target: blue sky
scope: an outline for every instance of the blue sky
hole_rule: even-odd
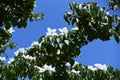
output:
[[[15,49],[11,50],[7,50],[7,52],[6,53],[10,56],[8,57],[13,57],[13,52],[17,50],[19,48],[25,48],[30,46],[33,41],[37,41],[42,35],[46,35],[47,27],[56,28],[56,29],[64,27],[72,28],[72,26],[69,26],[64,20],[63,16],[65,12],[70,11],[69,7],[68,9],[69,2],[70,2],[74,1],[78,3],[91,2],[96,2],[102,7],[106,7],[108,10],[108,0],[37,0],[36,4],[35,11],[41,13],[39,12],[43,12],[45,15],[45,19],[41,21],[36,21],[32,22],[32,23],[28,21],[28,23],[27,28],[23,29],[19,29],[15,28],[15,32],[13,34],[13,38],[11,40],[15,41],[17,43],[17,47]],[[76,61],[85,65],[94,65],[96,63],[100,63],[113,66],[114,67],[120,69],[120,61],[119,63],[120,57],[120,44],[117,44],[113,38],[111,39],[113,40],[102,42],[104,41],[96,40],[94,41],[85,46],[81,49],[81,57],[79,58],[75,58]],[[120,11],[116,11],[115,13],[118,14]],[[111,10],[110,14],[112,14],[113,13]]]

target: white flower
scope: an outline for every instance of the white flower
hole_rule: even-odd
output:
[[[41,73],[45,71],[45,69],[37,66],[34,66],[38,69],[39,69],[40,74]]]
[[[75,70],[73,68],[71,72],[77,74],[81,73],[79,72],[81,71],[77,71]]]
[[[79,9],[83,8],[82,7],[82,4],[79,4]]]
[[[32,46],[39,46],[39,42],[38,41],[34,41],[31,45]]]
[[[96,64],[93,66],[95,66],[99,69],[106,71],[107,70],[107,66],[105,64],[101,65],[103,64]]]
[[[14,30],[11,26],[9,30],[8,28],[8,32],[12,34],[12,33],[16,31]]]
[[[66,66],[71,66],[70,63],[66,63]]]
[[[89,69],[93,71],[97,70],[98,69],[92,66],[88,66],[88,70]]]
[[[57,52],[58,56],[60,53],[60,48]]]
[[[90,69],[94,71],[98,69],[100,69],[104,71],[108,70],[107,69],[107,67],[104,63],[103,65],[101,64],[94,64],[94,68],[93,66],[88,66],[88,69]]]
[[[63,35],[69,32],[68,31],[68,30],[65,26],[64,28],[60,29],[62,28],[57,29],[62,33],[59,34]]]
[[[18,56],[19,53],[25,53],[27,51],[23,48],[19,48],[15,53],[14,51],[15,56]]]
[[[47,70],[55,72],[55,67],[53,67],[49,65],[46,65],[46,64],[42,67],[34,66],[38,69],[39,69],[40,74],[41,73]]]
[[[22,55],[23,58],[31,60],[35,60],[35,57],[34,57],[27,55]]]
[[[46,32],[46,36],[52,36],[57,35],[56,30],[57,29],[52,29],[48,27],[47,30],[49,32]]]
[[[73,28],[70,30],[79,30],[79,28],[77,27]]]
[[[75,61],[73,67],[74,67],[79,64],[79,63]]]
[[[8,62],[8,64],[12,63],[14,60],[15,62],[14,58],[10,58]]]
[[[5,57],[1,57],[0,55],[0,61],[5,61]]]
[[[45,71],[47,70],[55,72],[55,67],[50,66],[52,65],[46,65],[46,64],[42,67],[46,70]]]

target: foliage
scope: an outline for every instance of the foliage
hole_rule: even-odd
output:
[[[66,27],[62,29],[58,29],[60,33],[56,33],[56,29],[54,29],[48,28],[48,32],[46,32],[46,36],[42,36],[38,41],[32,43],[30,47],[26,48],[21,48],[17,51],[14,53],[15,57],[10,59],[7,64],[4,63],[5,57],[0,57],[0,79],[3,80],[24,80],[27,78],[31,80],[84,80],[119,80],[120,78],[120,71],[109,66],[104,65],[100,64],[96,64],[93,66],[86,66],[75,62],[73,58],[78,57],[82,54],[81,53],[80,49],[85,45],[86,45],[96,39],[100,39],[104,41],[106,40],[110,40],[113,35],[115,39],[119,44],[120,40],[120,17],[117,15],[109,15],[105,8],[101,8],[97,3],[92,2],[80,4],[74,3],[76,2],[72,2],[68,5],[72,11],[73,12],[66,12],[64,16],[65,21],[70,25],[70,24],[77,26],[68,31]],[[10,33],[14,32],[11,27],[12,26],[17,26],[18,28],[25,27],[26,27],[27,23],[26,24],[27,19],[33,19],[34,16],[33,11],[35,1],[33,0],[21,0],[23,1],[15,0],[13,2],[6,0],[2,1],[1,2],[0,8],[9,16],[2,16],[1,22],[1,26],[2,25],[0,29],[2,34],[0,34],[0,40],[1,46],[6,44],[9,40],[9,38],[13,35]],[[119,0],[118,1],[114,0],[110,0],[109,5],[112,10],[117,10],[119,7]],[[12,41],[9,45],[11,44],[11,48],[13,48],[13,43]],[[118,5],[117,8],[114,8],[115,5]],[[23,13],[19,13],[19,11],[25,12]],[[0,48],[2,50],[6,50],[1,47]],[[14,21],[12,20],[17,19]],[[15,14],[14,12],[15,9]]]
[[[8,42],[11,37],[12,37],[11,33],[10,33],[6,30],[9,30],[11,27],[26,28],[28,19],[31,21],[35,20],[33,19],[40,20],[38,19],[43,19],[44,16],[43,13],[39,14],[35,13],[33,9],[34,9],[35,5],[36,5],[35,0],[12,0],[14,1],[8,0],[0,0],[0,46],[1,50],[0,48],[0,53],[4,52],[4,51],[8,45],[10,43]]]

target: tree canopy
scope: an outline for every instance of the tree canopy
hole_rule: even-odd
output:
[[[23,80],[27,79],[34,80],[62,80],[60,79],[67,80],[119,80],[120,78],[120,70],[114,68],[110,66],[108,66],[104,64],[96,64],[93,66],[86,66],[79,63],[72,59],[81,55],[81,51],[80,51],[83,46],[88,44],[90,42],[94,41],[95,39],[99,39],[103,41],[110,40],[112,36],[114,37],[117,43],[119,43],[120,41],[120,17],[117,15],[109,15],[109,13],[104,7],[100,7],[97,3],[93,2],[91,2],[80,4],[73,2],[72,1],[69,5],[71,12],[67,12],[63,15],[65,20],[68,24],[73,26],[72,30],[68,30],[65,26],[63,29],[58,29],[60,33],[55,32],[58,30],[54,29],[48,28],[45,36],[41,36],[37,42],[33,42],[30,47],[26,48],[21,48],[17,51],[14,53],[15,57],[10,59],[6,65],[4,62],[5,58],[1,55],[0,58],[0,79],[3,80]],[[1,18],[0,23],[0,53],[5,54],[1,52],[4,52],[7,46],[11,47],[12,48],[15,46],[13,42],[8,42],[9,40],[12,36],[12,32],[15,31],[11,28],[15,27],[22,28],[22,27],[26,28],[28,20],[32,21],[35,19],[39,20],[39,16],[42,20],[44,16],[43,14],[37,14],[34,12],[35,0],[13,0],[15,1],[7,0],[1,0],[0,3],[0,14]],[[109,3],[110,10],[114,11],[119,9],[120,7],[120,0],[110,0]]]

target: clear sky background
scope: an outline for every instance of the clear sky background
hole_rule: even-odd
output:
[[[33,41],[38,41],[38,40],[42,35],[46,35],[47,27],[56,28],[56,29],[64,27],[72,28],[72,26],[69,26],[65,21],[63,17],[64,13],[71,10],[68,7],[69,3],[73,1],[78,3],[91,2],[96,2],[102,7],[106,7],[108,10],[108,0],[37,0],[36,4],[35,11],[39,13],[42,12],[45,14],[45,19],[41,21],[37,21],[31,22],[28,21],[28,25],[27,28],[23,29],[19,29],[15,28],[14,27],[15,31],[13,34],[13,38],[11,40],[15,41],[17,43],[17,47],[15,49],[11,50],[8,49],[6,53],[9,57],[13,57],[14,56],[13,53],[15,51],[19,49],[17,48],[25,48],[30,46]],[[120,44],[117,44],[113,38],[111,40],[107,41],[96,40],[83,47],[81,50],[81,57],[79,58],[75,58],[76,61],[85,65],[94,65],[95,63],[99,63],[114,66],[112,67],[120,69]],[[110,14],[117,13],[115,14],[120,14],[120,11],[116,11],[114,12],[110,11]]]

